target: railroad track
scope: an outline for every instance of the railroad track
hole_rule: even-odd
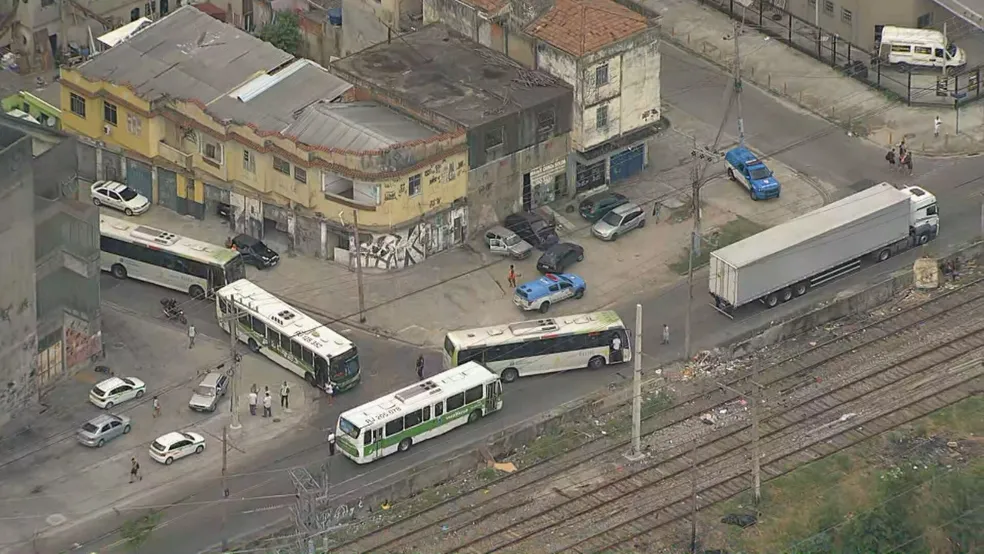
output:
[[[413,544],[439,533],[452,533],[472,527],[478,522],[526,506],[526,494],[554,478],[608,455],[620,454],[629,442],[602,437],[589,442],[576,450],[549,458],[491,483],[476,488],[407,516],[400,520],[334,546],[333,550],[340,552],[398,552],[403,545]],[[906,308],[864,326],[847,335],[836,337],[781,360],[758,372],[744,371],[725,381],[729,388],[741,387],[754,375],[757,383],[779,389],[784,394],[791,394],[814,381],[808,377],[817,369],[841,361],[850,368],[851,363],[848,354],[892,340],[908,341],[908,336],[923,333],[927,325],[940,326],[939,320],[963,319],[984,300],[984,279],[977,279],[923,303]],[[741,396],[725,387],[707,394],[696,394],[680,400],[676,405],[652,416],[644,422],[644,433],[650,434],[737,400]],[[715,441],[728,440],[737,448],[740,441],[731,434],[716,432],[710,434]],[[690,449],[669,449],[661,453],[662,458],[683,457]]]

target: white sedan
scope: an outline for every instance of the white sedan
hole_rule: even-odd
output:
[[[149,455],[155,460],[166,465],[171,465],[174,460],[193,454],[201,454],[205,448],[205,438],[200,434],[192,432],[170,432],[156,439],[149,448]]]
[[[102,409],[110,409],[114,406],[126,401],[143,397],[146,391],[146,384],[141,380],[134,377],[112,377],[95,385],[90,391],[89,396],[90,402]]]
[[[121,183],[113,181],[97,181],[91,185],[91,194],[92,202],[97,206],[105,205],[122,211],[129,216],[141,214],[147,211],[151,207],[148,199],[131,188]]]

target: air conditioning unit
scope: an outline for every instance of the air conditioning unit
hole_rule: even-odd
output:
[[[105,135],[110,135],[112,130],[112,125],[108,124],[104,124],[103,129]]]

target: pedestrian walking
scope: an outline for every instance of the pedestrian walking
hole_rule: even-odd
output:
[[[329,381],[325,386],[325,390],[328,396],[330,406],[333,402],[333,400],[335,392],[333,385]]]
[[[272,398],[270,394],[269,390],[265,390],[265,395],[263,399],[263,417],[272,417]]]
[[[510,264],[509,268],[508,279],[508,283],[511,288],[515,288],[517,285],[517,275],[514,266]]]
[[[887,152],[885,158],[889,164],[891,169],[894,171],[896,168],[896,159],[894,147]]]
[[[335,452],[336,444],[335,434],[333,432],[329,432],[328,437],[329,456],[334,456]]]
[[[142,475],[140,475],[140,466],[135,457],[131,457],[131,463],[130,478],[129,482],[132,483],[136,480],[142,480]]]
[[[160,402],[158,396],[153,396],[153,418],[158,418],[161,414],[161,407]]]
[[[941,125],[941,119],[939,115],[938,114],[935,118],[934,123],[934,137],[938,138],[939,136]]]
[[[192,323],[188,327],[189,347],[187,348],[192,349],[195,343],[195,338],[197,334],[195,327]]]
[[[898,148],[899,148],[898,160],[901,162],[903,158],[904,158],[907,151],[907,148],[904,137],[899,144]]]
[[[424,380],[424,359],[421,354],[416,361],[416,372],[419,380]]]
[[[286,410],[289,409],[289,396],[290,390],[287,381],[284,381],[282,387],[281,385],[280,393],[281,407]]]
[[[258,399],[258,395],[255,390],[251,390],[248,395],[248,402],[250,414],[255,417],[256,411]]]
[[[662,207],[662,203],[656,200],[653,207],[652,215],[655,221],[655,223],[659,223],[659,220]]]
[[[663,324],[662,335],[662,344],[669,344],[669,328],[667,324]]]
[[[912,157],[911,152],[907,151],[905,155],[904,159],[900,165],[904,168],[907,174],[911,176],[913,173]]]

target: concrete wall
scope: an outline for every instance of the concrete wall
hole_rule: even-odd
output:
[[[811,23],[818,22],[820,27],[838,35],[865,49],[872,49],[874,42],[875,25],[891,25],[909,27],[916,27],[919,17],[928,14],[932,14],[933,27],[941,26],[943,21],[951,20],[953,15],[930,0],[835,0],[832,11],[826,11],[824,0],[818,0],[813,5],[807,0],[791,0],[787,5],[786,10]],[[850,15],[845,14],[845,9]]]
[[[33,210],[34,202],[32,164],[32,140],[30,136],[6,127],[0,127],[0,226],[0,323],[0,427],[38,398],[34,373],[37,344],[36,327],[36,304],[34,270],[34,231]]]
[[[389,28],[397,29],[391,15],[375,13],[363,0],[342,0],[342,20],[341,57],[358,52],[370,46],[386,41],[389,35]],[[385,23],[380,18],[385,18]]]

